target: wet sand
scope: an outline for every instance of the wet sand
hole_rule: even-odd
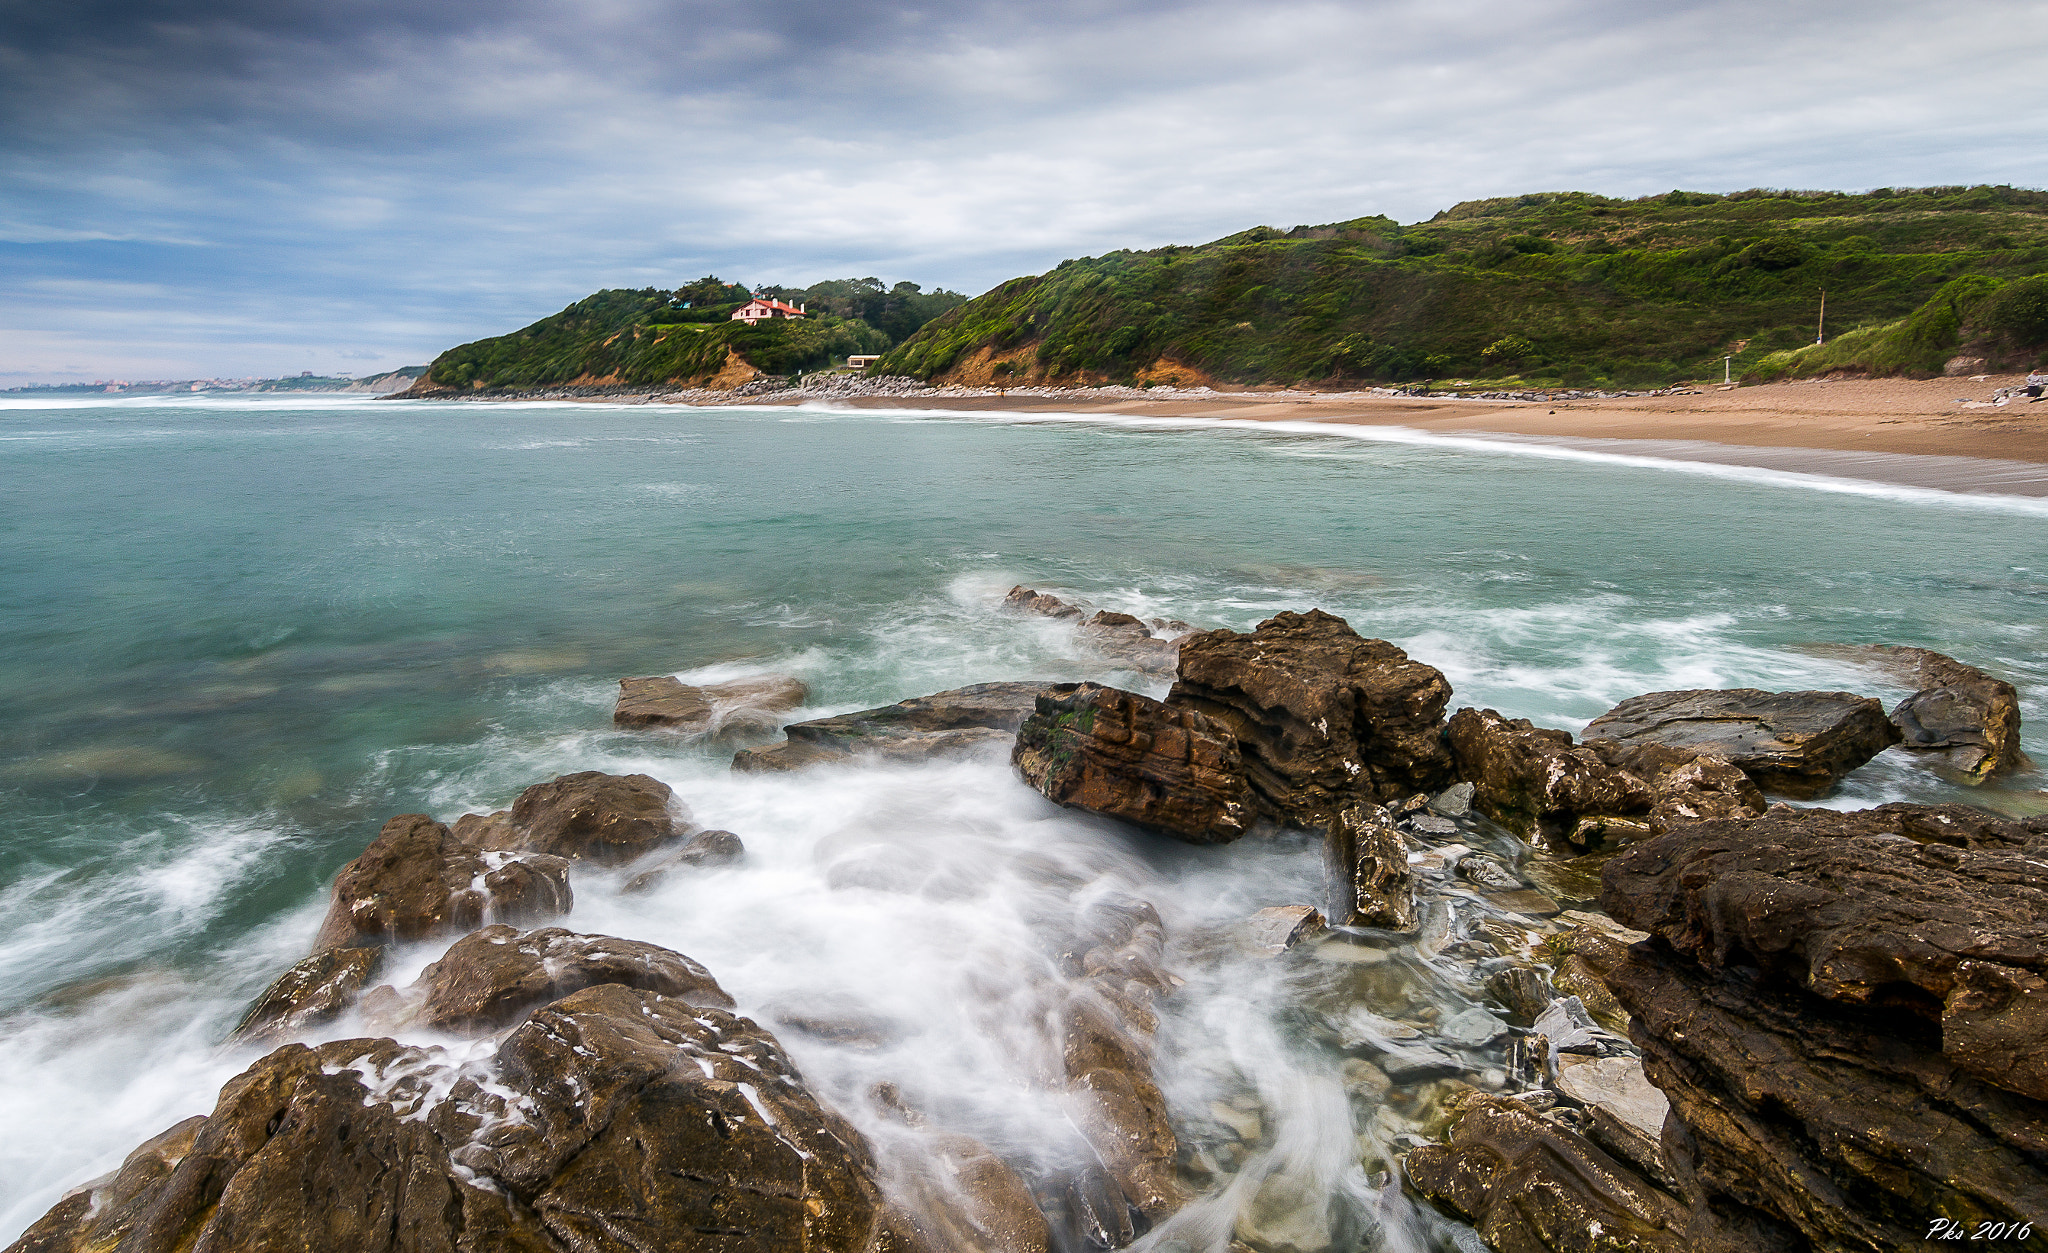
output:
[[[1366,396],[1272,389],[1219,392],[1209,396],[1104,400],[1034,396],[866,397],[838,401],[856,408],[1087,414],[1375,425],[1514,442],[1538,442],[1622,454],[1762,467],[1968,492],[2048,496],[2048,406],[2020,399],[2004,408],[1968,408],[1964,402],[1987,403],[1996,388],[2021,382],[2017,375],[1977,379],[1801,381],[1676,395],[1538,402]]]

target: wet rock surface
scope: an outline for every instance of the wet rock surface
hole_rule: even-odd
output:
[[[1389,800],[1450,782],[1451,759],[1442,739],[1443,713],[1452,691],[1441,673],[1385,641],[1363,639],[1342,619],[1313,609],[1308,614],[1283,613],[1261,623],[1253,632],[1211,631],[1190,636],[1181,645],[1179,675],[1166,703],[1198,712],[1227,727],[1237,739],[1252,786],[1272,816],[1316,828],[1352,800]]]
[[[868,760],[907,762],[1005,752],[1011,749],[1017,729],[1035,708],[1037,695],[1048,685],[1038,682],[1002,682],[971,685],[882,707],[786,726],[786,742],[738,752],[732,768],[743,772],[789,771],[817,765]]]
[[[411,991],[421,1001],[416,1021],[431,1029],[461,1034],[489,1033],[516,1023],[531,1010],[586,987],[609,983],[655,993],[692,1005],[732,1008],[734,1003],[705,968],[686,957],[652,944],[550,928],[520,934],[515,928],[501,925],[483,928],[459,941],[423,972]]]
[[[1190,710],[1174,708],[1141,695],[1093,684],[1067,684],[1049,687],[1035,698],[1035,712],[1020,725],[1011,760],[1026,782],[1055,803],[1114,818],[1198,844],[1225,843],[1243,836],[1256,816],[1236,742],[1225,728]]]
[[[1466,708],[1450,717],[1446,734],[1460,775],[1474,785],[1473,804],[1512,831],[1562,848],[1582,850],[1634,839],[1677,822],[1763,812],[1763,795],[1744,771],[1721,759],[1655,742],[1626,743],[1596,738],[1576,745],[1567,731],[1536,727],[1525,719],[1506,719],[1493,710]]]
[[[382,965],[384,953],[382,946],[325,948],[294,965],[270,985],[245,1014],[230,1038],[234,1043],[292,1036],[336,1017],[349,1007]]]
[[[488,1062],[453,1063],[446,1054],[369,1038],[280,1048],[228,1083],[211,1115],[174,1128],[133,1155],[123,1170],[59,1204],[14,1247],[22,1253],[76,1253],[115,1246],[138,1252],[287,1248],[368,1250],[485,1249],[641,1251],[654,1249],[855,1251],[874,1248],[883,1208],[868,1145],[847,1123],[815,1102],[773,1038],[745,1018],[641,990],[605,983],[583,989],[540,1010],[510,1034]]]
[[[1002,603],[1006,610],[1074,622],[1077,639],[1086,650],[1109,662],[1146,673],[1168,675],[1175,673],[1181,642],[1192,630],[1185,622],[1158,618],[1146,619],[1114,610],[1099,610],[1091,615],[1084,608],[1053,595],[1019,585],[1011,589]]]
[[[776,714],[802,706],[809,697],[807,686],[791,676],[773,675],[702,685],[686,685],[671,675],[620,679],[620,693],[613,715],[614,724],[626,727],[651,727],[702,735],[775,730]]]
[[[572,901],[565,860],[550,856],[520,856],[475,848],[426,815],[402,815],[389,820],[363,854],[343,868],[336,877],[331,904],[315,942],[315,950],[373,946],[471,930],[491,918],[530,920],[567,912]]]
[[[1369,802],[1346,806],[1335,816],[1326,831],[1324,847],[1331,916],[1340,925],[1384,928],[1395,931],[1409,931],[1416,922],[1415,884],[1407,846],[1385,808]]]
[[[621,890],[629,894],[650,891],[675,873],[737,864],[745,858],[745,845],[737,833],[721,830],[703,830],[695,833],[672,852],[658,855],[653,865],[641,871],[623,885]]]
[[[1807,691],[1778,693],[1751,689],[1660,691],[1625,700],[1586,726],[1585,739],[1608,738],[1627,744],[1656,743],[1720,758],[1744,770],[1762,789],[1796,798],[1818,797],[1842,777],[1900,739],[1900,734],[1877,700],[1844,692]]]
[[[2020,745],[2021,720],[2016,690],[2013,685],[1938,652],[1912,647],[1879,647],[1868,650],[1889,667],[1906,672],[1920,688],[1893,708],[1890,717],[1902,736],[1899,747],[1932,760],[1942,772],[1964,783],[1976,784],[2028,764]]]
[[[509,810],[487,815],[465,815],[453,828],[456,836],[483,849],[538,853],[611,865],[623,864],[692,831],[687,812],[667,785],[645,774],[617,775],[583,770],[524,789]]]

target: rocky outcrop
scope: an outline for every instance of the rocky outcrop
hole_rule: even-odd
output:
[[[1474,1095],[1458,1113],[1447,1144],[1416,1147],[1405,1160],[1408,1179],[1419,1192],[1470,1220],[1491,1248],[1526,1253],[1802,1253],[1799,1240],[1758,1215],[1699,1208],[1643,1180],[1637,1171],[1580,1135],[1541,1117],[1529,1104],[1511,1097]]]
[[[1225,843],[1244,835],[1256,814],[1236,743],[1227,730],[1192,710],[1174,708],[1138,694],[1092,684],[1065,684],[1047,688],[1035,698],[1035,712],[1020,725],[1011,759],[1025,781],[1055,803],[1115,818],[1199,844]]]
[[[1884,1008],[1918,1016],[1939,1032],[1943,1055],[1979,1080],[2048,1100],[2048,835],[1970,815],[1965,808],[1888,807],[1853,813],[1779,808],[1759,819],[1693,824],[1626,850],[1605,867],[1603,904],[1619,922],[1660,936],[1709,973],[1742,964],[1785,979],[1828,1001]],[[1929,827],[1957,829],[1950,841],[1922,843],[1913,836]]]
[[[1869,650],[1887,665],[1907,672],[1920,689],[1894,707],[1890,717],[1902,736],[1898,746],[1927,758],[1945,774],[1967,784],[1977,784],[2027,763],[2020,746],[2021,720],[2015,687],[1982,671],[1930,650],[1907,647],[1882,647]]]
[[[382,966],[384,950],[381,946],[324,948],[298,963],[273,982],[250,1007],[230,1037],[232,1042],[246,1042],[274,1038],[285,1038],[332,1019],[345,1010]]]
[[[1655,937],[1627,948],[1595,945],[1583,951],[1593,971],[1627,1011],[1647,1074],[1672,1104],[1663,1144],[1674,1174],[1699,1204],[1743,1205],[1782,1219],[1818,1248],[1868,1250],[1920,1247],[1936,1217],[1962,1223],[2035,1221],[2048,1214],[2048,1050],[2043,1044],[2048,983],[2048,821],[2010,822],[1970,808],[1893,805],[1856,813],[1778,808],[1757,819],[1692,823],[1627,849],[1607,864],[1603,903],[1616,918]],[[2048,1247],[2046,1231],[2019,1247]]]
[[[1173,674],[1181,641],[1192,629],[1186,623],[1162,618],[1142,619],[1126,613],[1104,610],[1088,615],[1086,610],[1052,595],[1018,585],[1010,590],[1003,603],[1007,610],[1074,622],[1078,640],[1090,651],[1115,664],[1148,673]]]
[[[652,1249],[862,1251],[876,1247],[884,1211],[868,1146],[848,1124],[814,1100],[774,1039],[744,1017],[615,983],[588,987],[535,1012],[483,1063],[459,1063],[445,1052],[368,1038],[280,1048],[228,1083],[210,1116],[182,1124],[133,1154],[121,1171],[63,1200],[14,1247],[13,1253],[76,1253],[118,1246],[129,1253],[213,1253],[241,1249],[346,1249],[354,1253],[473,1249],[629,1253]]]
[[[735,1004],[704,967],[684,956],[647,943],[547,928],[522,934],[510,926],[496,925],[477,931],[454,944],[442,958],[427,967],[409,991],[418,1008],[414,1022],[432,1029],[460,1034],[481,1034],[511,1026],[535,1008],[587,987],[608,983],[646,991],[694,1005],[731,1009]]]
[[[1343,807],[1326,828],[1324,848],[1331,918],[1340,925],[1384,928],[1397,931],[1410,931],[1416,922],[1415,877],[1409,863],[1407,847],[1386,809],[1376,804],[1364,802]]]
[[[1741,768],[1764,790],[1795,798],[1813,798],[1826,792],[1843,776],[1901,738],[1877,700],[1844,692],[1769,692],[1753,689],[1658,691],[1624,701],[1586,726],[1585,739],[1609,738],[1626,745],[1654,743],[1719,758]]]
[[[456,837],[481,849],[545,854],[612,865],[624,864],[691,832],[688,814],[667,785],[643,773],[621,776],[584,770],[524,789],[509,810],[487,815],[466,814],[453,828]]]
[[[1085,610],[1051,594],[1016,585],[1007,593],[1003,602],[1004,608],[1016,612],[1061,619],[1079,620],[1086,616]]]
[[[543,855],[516,856],[504,851],[484,851],[456,837],[448,827],[425,815],[402,815],[389,820],[363,854],[342,869],[335,880],[330,908],[315,942],[315,951],[412,941],[471,930],[487,921],[536,919],[567,912],[572,900],[564,859]]]
[[[881,707],[787,726],[787,742],[739,752],[733,760],[733,770],[745,772],[789,771],[817,765],[861,761],[912,762],[1010,751],[1018,728],[1035,707],[1036,697],[1047,685],[1036,682],[982,683]]]
[[[1238,741],[1250,782],[1266,811],[1284,820],[1319,828],[1348,803],[1398,798],[1440,786],[1450,779],[1451,759],[1442,737],[1443,713],[1452,691],[1441,674],[1386,641],[1363,639],[1342,619],[1313,609],[1308,614],[1280,613],[1248,633],[1219,630],[1189,636],[1181,645],[1179,675],[1166,703],[1194,710],[1226,726]]]
[[[1474,785],[1473,803],[1495,821],[1524,837],[1539,837],[1556,848],[1582,850],[1637,837],[1682,821],[1760,813],[1765,808],[1762,794],[1744,771],[1721,759],[1657,743],[1623,743],[1608,739],[1590,739],[1578,746],[1564,730],[1538,728],[1525,719],[1506,719],[1493,710],[1460,709],[1449,721],[1446,735],[1460,775]]]
[[[622,679],[612,721],[624,727],[654,727],[698,735],[773,731],[777,721],[775,715],[803,705],[810,695],[805,684],[791,676],[773,675],[698,686],[686,685],[671,675]]]

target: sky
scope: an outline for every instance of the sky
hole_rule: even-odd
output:
[[[518,328],[600,287],[673,287],[708,273],[752,285],[869,276],[973,293],[1074,257],[1380,213],[1411,223],[1466,199],[1560,189],[1630,197],[1667,191],[2048,183],[2048,5],[2021,2],[1504,0],[1212,3],[1145,0],[1016,3],[835,0],[0,0],[0,384],[377,371],[426,361],[453,344]]]

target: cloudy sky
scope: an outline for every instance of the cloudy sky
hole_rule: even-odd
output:
[[[1985,182],[2048,185],[2048,6],[2025,2],[1507,0],[876,2],[858,0],[0,0],[0,383],[373,370],[422,362],[454,343],[515,328],[601,286],[674,286],[710,271],[740,282],[797,284],[859,274],[974,292],[1075,256],[1379,213],[1414,222],[1465,198],[1569,188],[1618,195],[1771,186],[1846,188]]]

